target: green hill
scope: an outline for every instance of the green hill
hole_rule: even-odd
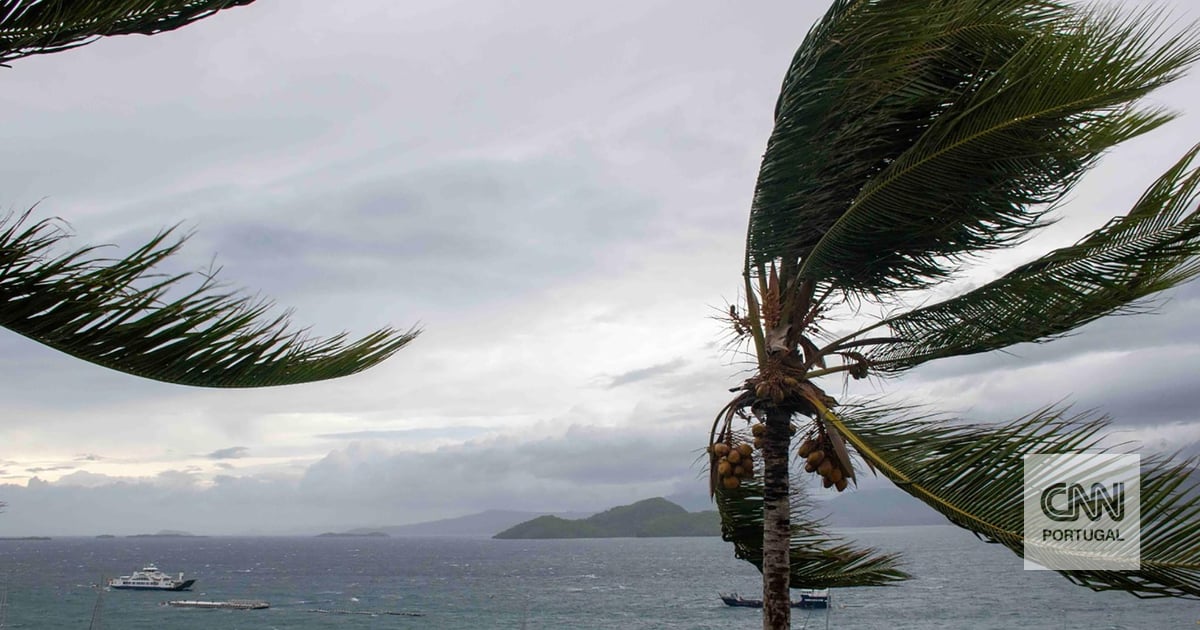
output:
[[[570,520],[552,516],[543,516],[518,524],[495,535],[496,539],[527,539],[703,536],[716,536],[720,534],[719,517],[715,511],[689,513],[683,508],[663,498],[652,498],[629,505],[616,507],[584,519]]]

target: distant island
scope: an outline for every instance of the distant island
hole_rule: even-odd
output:
[[[202,537],[185,531],[171,530],[162,530],[153,534],[146,533],[127,536],[127,538],[159,538]]]
[[[52,540],[52,537],[42,536],[25,536],[23,537],[0,537],[0,541],[41,541]]]
[[[464,516],[395,526],[373,526],[350,529],[347,533],[358,534],[377,532],[385,533],[392,537],[469,537],[490,538],[498,532],[528,520],[549,514],[549,512],[536,512],[493,509]],[[589,516],[594,512],[564,512],[557,515],[566,518],[583,518]]]
[[[316,536],[321,538],[340,537],[380,537],[385,538],[390,537],[389,534],[378,531],[372,531],[370,532],[328,532],[322,533]]]
[[[720,523],[717,511],[689,512],[682,507],[663,498],[659,497],[637,502],[631,505],[619,506],[583,519],[571,520],[550,515],[538,517],[516,525],[493,536],[497,539],[554,539],[577,538],[653,537],[720,536]]]

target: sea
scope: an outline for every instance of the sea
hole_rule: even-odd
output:
[[[725,607],[717,593],[734,591],[757,598],[762,583],[754,567],[733,557],[731,546],[716,538],[544,540],[501,540],[466,538],[394,538],[196,537],[192,538],[65,538],[0,541],[0,594],[7,590],[7,608],[0,616],[8,629],[86,629],[98,610],[98,628],[126,630],[151,629],[492,629],[612,628],[616,630],[761,628],[760,610]],[[1023,570],[1021,560],[1004,548],[983,543],[967,532],[947,526],[838,530],[850,540],[904,554],[912,580],[890,587],[833,589],[830,609],[793,611],[793,628],[878,629],[882,630],[1086,628],[1090,630],[1197,628],[1200,602],[1164,599],[1144,600],[1122,593],[1097,593],[1073,585],[1054,572]],[[107,591],[95,587],[106,577],[126,574],[148,563],[198,581],[190,593]],[[163,606],[169,599],[252,599],[270,602],[266,610],[196,610]]]

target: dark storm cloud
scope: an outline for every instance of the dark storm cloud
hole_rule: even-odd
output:
[[[338,502],[365,493],[407,493],[441,504],[447,500],[436,496],[439,488],[453,488],[477,500],[492,496],[525,497],[526,502],[541,492],[551,493],[545,500],[562,501],[569,488],[578,488],[582,495],[628,484],[669,484],[681,476],[694,476],[694,472],[680,467],[679,461],[693,461],[698,455],[697,441],[685,434],[592,428],[573,426],[564,437],[541,439],[527,436],[520,441],[510,439],[476,442],[426,453],[391,451],[360,444],[337,450],[308,469],[301,486],[304,491]],[[413,485],[420,478],[426,482]]]
[[[609,389],[672,373],[677,371],[686,365],[687,361],[681,358],[678,358],[671,361],[639,369],[629,371],[612,377],[607,386]]]
[[[216,450],[205,455],[206,458],[216,460],[245,458],[250,455],[248,447],[236,446]]]
[[[194,245],[201,252],[220,248],[219,262],[239,277],[270,278],[273,293],[285,294],[302,289],[327,295],[350,291],[393,291],[425,297],[421,312],[476,305],[500,297],[523,294],[598,267],[612,268],[612,246],[637,244],[658,210],[600,176],[597,160],[585,155],[545,156],[529,162],[469,161],[393,175],[386,181],[361,185],[353,191],[313,190],[305,198],[285,201],[280,207],[251,220],[239,220],[197,233]],[[287,220],[295,215],[308,217],[301,226]]]

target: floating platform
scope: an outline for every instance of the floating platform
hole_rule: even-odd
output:
[[[194,600],[175,600],[166,602],[168,606],[186,608],[221,609],[238,609],[242,610],[265,609],[271,607],[267,601],[252,600],[204,601]]]

